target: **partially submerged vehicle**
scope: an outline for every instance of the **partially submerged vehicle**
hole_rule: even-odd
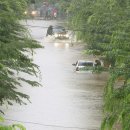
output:
[[[88,60],[79,60],[75,63],[71,65],[75,66],[75,71],[81,71],[94,72],[92,71],[96,69],[96,68],[100,69],[99,68],[103,67],[103,65],[101,61],[99,60],[92,61]]]
[[[53,33],[55,38],[58,39],[69,39],[69,35],[67,30],[62,26],[53,26]]]

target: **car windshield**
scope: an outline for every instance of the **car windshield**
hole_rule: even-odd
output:
[[[61,32],[65,32],[65,29],[55,28],[53,28],[53,32],[57,32],[55,33]]]
[[[54,26],[53,28],[53,32],[56,33],[66,32],[65,28],[61,26]]]
[[[79,62],[79,64],[77,65],[81,66],[85,66],[92,67],[93,65],[93,63],[91,62]]]

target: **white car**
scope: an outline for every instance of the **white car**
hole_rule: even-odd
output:
[[[87,71],[88,69],[88,71],[93,69],[95,66],[95,62],[91,61],[81,60],[79,60],[74,64],[71,65],[76,66],[76,71]]]

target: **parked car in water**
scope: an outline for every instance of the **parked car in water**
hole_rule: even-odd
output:
[[[78,71],[90,70],[94,69],[92,68],[95,67],[95,62],[91,61],[82,60],[78,60],[76,63],[72,64],[72,65],[76,67],[75,70]]]
[[[69,35],[67,30],[62,26],[53,26],[53,34],[56,39],[69,39]]]

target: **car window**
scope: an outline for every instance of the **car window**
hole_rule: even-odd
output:
[[[55,32],[57,32],[61,31],[61,29],[55,28],[53,28],[54,33]]]
[[[60,26],[54,26],[53,29],[54,32],[65,32],[66,31],[64,27]]]
[[[93,63],[89,62],[91,63],[87,63],[86,66],[92,67],[93,65]]]
[[[93,63],[91,62],[79,62],[79,64],[77,65],[81,66],[85,66],[92,67],[93,65]]]
[[[57,32],[65,32],[65,29],[55,28],[54,27],[53,32],[59,33]]]

